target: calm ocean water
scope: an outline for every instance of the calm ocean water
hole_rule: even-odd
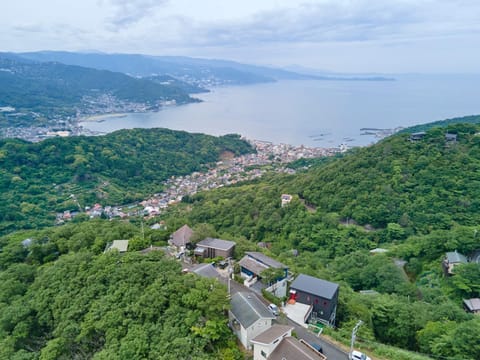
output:
[[[95,131],[108,132],[124,128],[148,128],[159,127],[218,135],[230,133],[238,133],[248,138],[297,145],[335,147],[342,143],[350,145],[366,145],[376,141],[375,136],[361,135],[360,128],[396,128],[466,115],[480,114],[480,103],[478,96],[479,75],[423,76],[396,76],[396,81],[375,82],[361,81],[284,81],[258,85],[215,88],[211,93],[198,95],[205,102],[177,107],[166,108],[156,113],[130,114],[121,118],[111,118],[101,122],[86,122],[81,125]]]

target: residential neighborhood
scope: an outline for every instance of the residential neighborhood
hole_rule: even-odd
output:
[[[270,142],[254,140],[250,143],[256,148],[256,153],[244,155],[217,162],[216,166],[205,172],[197,172],[184,176],[172,177],[163,183],[164,190],[136,204],[112,205],[103,206],[99,204],[88,205],[83,207],[77,202],[79,211],[69,210],[57,214],[57,224],[70,220],[79,213],[83,212],[92,218],[99,217],[103,215],[108,218],[122,218],[143,215],[149,217],[155,217],[170,206],[182,201],[184,197],[194,195],[199,192],[235,184],[242,181],[252,180],[260,177],[273,170],[262,168],[268,165],[273,165],[274,172],[295,174],[295,170],[288,167],[288,163],[303,158],[315,158],[335,155],[339,150],[335,148],[313,148],[302,146],[295,146],[284,144],[274,144]],[[293,201],[292,195],[281,194],[282,207]],[[70,194],[71,199],[76,200],[76,194]],[[109,184],[100,184],[104,186]]]

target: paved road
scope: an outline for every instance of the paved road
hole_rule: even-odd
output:
[[[321,336],[320,337],[307,329],[287,318],[283,316],[279,316],[275,322],[277,323],[286,324],[293,326],[298,338],[304,340],[309,343],[313,343],[320,344],[322,347],[324,355],[326,355],[328,360],[348,360],[348,354]],[[230,294],[232,295],[238,292],[250,292],[256,294],[267,306],[270,302],[255,292],[234,280],[230,280],[230,284],[228,284],[228,278],[223,276],[219,276],[216,278],[230,288]],[[194,267],[190,264],[184,263],[184,267],[191,269]]]
[[[324,355],[326,355],[328,360],[348,360],[348,354],[337,347],[320,336],[320,337],[311,332],[307,329],[287,318],[284,319],[280,317],[278,317],[276,322],[279,323],[285,324],[285,320],[288,325],[293,326],[298,338],[300,339],[304,339],[306,342],[319,344],[322,346]],[[252,290],[244,286],[233,280],[230,280],[230,291],[232,295],[239,291],[246,292],[253,292]],[[259,297],[264,303],[268,305],[269,301],[260,296]],[[227,284],[227,279],[221,279],[226,282]]]
[[[306,342],[320,344],[322,347],[324,355],[326,355],[328,360],[348,360],[348,354],[343,351],[331,343],[327,341],[321,336],[320,337],[311,332],[305,328],[288,319],[288,325],[294,326],[296,334],[299,339],[304,339]]]

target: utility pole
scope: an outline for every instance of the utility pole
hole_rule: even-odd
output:
[[[362,319],[361,321],[360,319],[355,326],[352,331],[351,340],[351,344],[350,348],[349,359],[351,359],[351,355],[353,351],[355,339],[356,339],[356,335],[359,329],[359,328],[363,323]]]

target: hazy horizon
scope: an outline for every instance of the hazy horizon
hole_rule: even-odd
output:
[[[307,68],[339,73],[420,74],[457,74],[480,73],[480,25],[476,16],[480,11],[480,3],[472,0],[445,1],[441,0],[394,0],[387,2],[376,0],[274,0],[231,2],[216,0],[206,0],[199,2],[183,0],[87,0],[76,2],[18,0],[3,4],[2,11],[4,16],[0,25],[1,51],[18,52],[50,50],[62,51],[146,54],[232,60],[244,63],[282,68],[296,65]]]

